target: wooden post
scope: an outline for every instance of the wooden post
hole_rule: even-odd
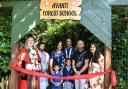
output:
[[[111,50],[107,47],[105,47],[105,69],[110,70],[111,70]],[[105,88],[103,89],[111,89],[111,74],[109,73],[110,74],[106,74],[105,77],[105,82],[104,80],[105,86],[104,85]]]
[[[18,89],[18,72],[13,69],[11,69],[11,73],[10,77],[11,77],[10,82],[9,86],[10,84],[9,89]],[[11,49],[11,64],[16,62],[17,60],[18,52],[18,48],[19,48],[17,43],[13,45]]]

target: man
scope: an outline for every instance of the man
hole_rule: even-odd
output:
[[[74,53],[72,63],[73,69],[75,73],[75,75],[78,75],[87,74],[88,70],[87,71],[88,67],[88,64],[89,60],[87,51],[85,50],[84,49],[84,42],[81,40],[80,39],[77,43],[77,51]],[[86,79],[81,79],[79,80],[75,80],[75,89],[87,89],[88,87],[88,85]]]
[[[49,54],[43,50],[45,50],[45,44],[43,43],[42,42],[39,46],[39,52],[41,60],[42,72],[46,74],[47,74],[48,70],[49,62]],[[40,77],[40,89],[47,89],[48,85],[48,79],[46,78]]]
[[[65,59],[70,58],[72,58],[73,54],[77,51],[76,50],[73,46],[72,48],[72,41],[69,37],[66,41],[66,48],[64,50]]]

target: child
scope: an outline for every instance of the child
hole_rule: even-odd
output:
[[[63,80],[57,79],[51,79],[51,84],[52,82],[51,89],[62,89],[62,84]],[[51,74],[54,76],[58,76],[56,77],[62,76],[62,74],[60,70],[59,65],[55,64],[53,68],[55,69],[53,71],[51,68]]]
[[[67,58],[65,62],[66,64],[63,70],[63,76],[73,76],[74,72],[73,74],[73,69],[71,67],[71,59],[68,58],[68,60]],[[63,84],[64,89],[73,89],[73,80],[65,80]]]

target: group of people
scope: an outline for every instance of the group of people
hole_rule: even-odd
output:
[[[92,43],[90,46],[90,48],[88,52],[85,48],[85,46],[84,41],[80,40],[77,41],[76,47],[73,47],[72,44],[72,40],[68,38],[67,40],[66,38],[66,45],[63,49],[63,44],[60,40],[56,46],[56,48],[53,52],[52,50],[51,54],[50,54],[45,51],[45,44],[43,43],[38,44],[38,46],[35,45],[35,41],[33,37],[31,36],[26,38],[25,47],[21,48],[18,57],[18,66],[26,69],[29,70],[45,73],[43,74],[49,74],[55,76],[73,76],[78,75],[89,74],[99,72],[103,72],[104,70],[104,57],[101,53],[96,43]],[[47,89],[48,86],[50,86],[50,89],[104,89],[104,76],[100,76],[89,79],[85,79],[69,80],[54,79],[50,79],[43,77],[36,77],[31,75],[27,75],[19,72],[18,89]]]

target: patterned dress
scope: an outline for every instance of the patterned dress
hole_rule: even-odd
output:
[[[59,65],[60,69],[63,69],[64,65],[64,58],[65,60],[64,53],[63,52],[59,53],[56,51],[52,51],[51,54],[51,59],[53,59],[53,63]]]
[[[97,64],[96,62],[92,62],[90,65],[89,70],[89,74],[94,73],[100,72],[104,72],[104,56],[100,54],[100,58],[99,56]],[[91,78],[89,81],[91,89],[104,89],[103,85],[104,87],[103,82],[104,84],[104,75],[101,76],[95,77],[96,78]]]

